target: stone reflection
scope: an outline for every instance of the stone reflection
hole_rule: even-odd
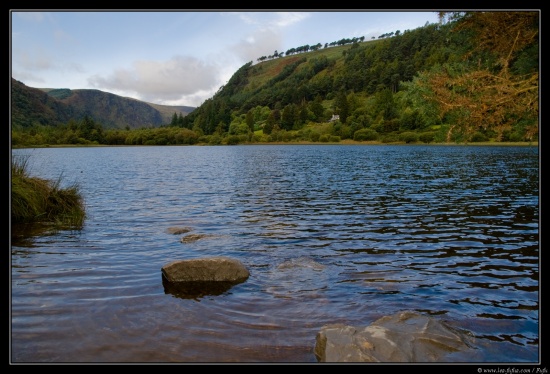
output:
[[[183,299],[193,299],[197,300],[206,296],[217,296],[223,294],[233,287],[237,283],[224,281],[194,281],[173,283],[168,281],[162,276],[162,281],[165,294],[169,294],[175,297]]]

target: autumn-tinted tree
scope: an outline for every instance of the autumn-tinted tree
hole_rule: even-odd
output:
[[[535,12],[499,12],[468,12],[458,15],[454,14],[456,25],[454,31],[466,33],[475,39],[474,47],[465,57],[465,62],[459,65],[449,65],[434,68],[429,72],[423,73],[417,83],[427,85],[431,92],[425,97],[438,103],[442,118],[452,119],[447,136],[448,142],[454,132],[464,133],[467,140],[477,131],[494,131],[499,142],[519,122],[525,123],[525,138],[530,141],[538,132],[539,92],[538,55],[538,47],[539,27],[539,14]],[[533,55],[525,55],[526,50]]]

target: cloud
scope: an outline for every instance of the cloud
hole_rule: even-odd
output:
[[[238,16],[240,20],[247,24],[257,26],[252,32],[250,32],[240,41],[232,45],[229,49],[234,55],[245,61],[251,61],[256,62],[259,57],[272,55],[276,49],[279,53],[283,47],[284,37],[284,29],[290,26],[300,22],[310,17],[310,13],[294,12],[283,12],[269,13],[255,12],[251,13],[243,12],[238,12],[233,14]]]
[[[274,14],[276,14],[277,18],[271,22],[273,25],[279,27],[286,27],[302,21],[310,17],[311,13],[295,12],[278,12]]]
[[[299,22],[309,17],[309,13],[291,12],[268,13],[262,12],[235,12],[230,14],[239,17],[239,21],[252,26],[252,29],[238,41],[214,56],[209,56],[208,63],[193,57],[183,56],[175,56],[165,61],[141,60],[134,62],[130,67],[118,69],[110,73],[94,75],[88,79],[88,84],[98,89],[139,98],[141,100],[168,105],[181,105],[198,106],[207,99],[212,97],[221,85],[225,84],[235,71],[246,62],[256,62],[259,57],[270,55],[277,49],[280,53],[283,43],[283,29]]]
[[[213,64],[208,64],[194,57],[180,56],[174,56],[170,60],[162,61],[141,60],[135,62],[130,69],[118,69],[107,76],[94,75],[88,79],[90,85],[99,89],[111,92],[128,92],[138,96],[142,100],[155,103],[182,102],[182,98],[192,98],[193,102],[184,104],[192,106],[202,102],[203,92],[208,97],[212,96],[212,92],[216,91],[222,83],[222,79],[219,68]]]
[[[264,28],[273,28],[277,29],[286,27],[294,24],[308,18],[312,14],[301,12],[235,12],[231,15],[237,15],[241,21],[247,24],[260,26]]]
[[[256,62],[259,57],[270,55],[277,49],[280,49],[282,45],[282,38],[280,34],[268,29],[258,31],[252,35],[250,35],[244,40],[242,40],[234,45],[229,49],[234,51],[235,55],[244,60]]]
[[[72,62],[61,61],[58,59],[53,57],[46,51],[41,48],[37,48],[39,49],[27,51],[28,50],[23,51],[19,49],[15,50],[12,59],[14,68],[21,72],[30,76],[33,75],[32,72],[56,71],[71,72],[76,72],[81,73],[85,71],[81,64]],[[40,81],[44,81],[41,78]]]
[[[36,71],[49,70],[55,69],[56,65],[55,60],[50,57],[45,51],[35,51],[36,53],[26,51],[17,53],[14,57],[17,63],[18,67],[24,70]]]
[[[46,81],[40,76],[39,76],[27,71],[13,71],[12,73],[12,77],[13,77],[19,81],[24,82],[30,82],[39,83],[43,83]]]
[[[260,24],[260,22],[256,17],[259,13],[236,12],[235,12],[233,13],[229,13],[227,14],[233,15],[237,15],[241,21],[242,21],[247,24],[251,24],[253,25]]]

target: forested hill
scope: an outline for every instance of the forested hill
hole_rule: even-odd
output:
[[[396,31],[376,40],[365,41],[361,38],[348,45],[324,44],[324,48],[291,48],[285,53],[275,53],[267,58],[261,57],[242,66],[216,94],[184,119],[182,126],[194,131],[207,140],[211,137],[235,136],[234,141],[240,142],[260,130],[263,137],[255,140],[281,140],[306,139],[323,132],[334,139],[379,140],[385,141],[400,140],[404,133],[415,133],[428,141],[530,141],[538,138],[539,46],[539,12],[503,12],[482,12],[446,13],[439,24],[429,24],[414,30]],[[315,126],[325,123],[326,127]]]
[[[36,144],[113,144],[138,145],[199,144],[230,144],[280,142],[338,142],[347,140],[397,143],[535,142],[539,134],[539,99],[540,11],[477,11],[473,12],[443,12],[439,23],[431,24],[412,30],[394,30],[367,41],[361,36],[349,36],[337,41],[314,41],[314,45],[290,46],[285,52],[269,51],[239,68],[225,85],[195,110],[187,112],[188,107],[180,107],[182,115],[174,115],[178,107],[162,107],[95,90],[36,90],[12,80],[12,145],[25,146]]]
[[[167,106],[148,103],[98,90],[86,89],[71,90],[67,89],[41,89],[29,87],[23,83],[11,78],[11,92],[12,128],[26,128],[36,125],[57,126],[65,124],[71,120],[79,121],[88,116],[106,128],[126,128],[157,127],[171,123],[174,113],[183,117],[195,109],[187,106]]]

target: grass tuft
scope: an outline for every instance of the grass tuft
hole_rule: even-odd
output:
[[[13,224],[28,223],[48,223],[60,226],[81,227],[86,217],[83,199],[78,185],[74,184],[65,188],[61,188],[61,178],[55,181],[50,181],[28,175],[28,163],[29,157],[25,156],[12,157],[11,172],[11,218]]]

